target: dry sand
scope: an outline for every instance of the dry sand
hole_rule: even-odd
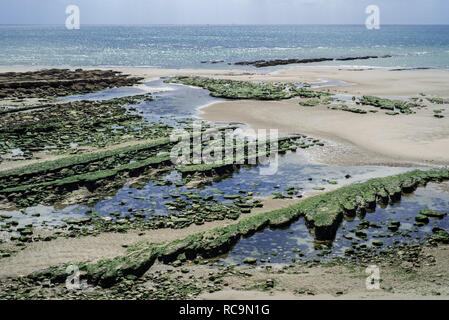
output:
[[[278,129],[284,133],[298,133],[355,146],[360,150],[379,155],[386,159],[419,162],[426,162],[432,164],[449,164],[449,118],[438,119],[434,118],[432,110],[422,110],[414,115],[406,115],[390,116],[382,112],[374,114],[358,114],[328,109],[327,106],[311,107],[300,106],[297,99],[282,101],[233,101],[218,103],[203,109],[201,117],[206,120],[215,121],[243,122],[255,129]],[[448,106],[440,107],[449,110]]]

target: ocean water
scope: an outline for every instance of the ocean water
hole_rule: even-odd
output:
[[[392,58],[342,62],[322,62],[314,65],[349,65],[409,68],[430,68],[449,69],[449,25],[421,26],[381,26],[381,30],[367,30],[363,25],[302,25],[240,26],[236,25],[218,26],[205,25],[189,26],[171,25],[163,26],[81,26],[81,30],[68,30],[63,26],[14,26],[2,25],[0,29],[0,65],[43,66],[147,66],[166,68],[229,68],[229,63],[245,60],[285,58],[310,58],[327,57],[331,58],[368,55],[392,55]],[[212,64],[201,61],[223,60],[224,62]]]

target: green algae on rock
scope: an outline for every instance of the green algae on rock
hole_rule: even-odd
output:
[[[430,97],[426,98],[428,101],[434,104],[449,104],[449,99],[446,99],[438,97]]]
[[[441,219],[445,217],[448,214],[446,213],[440,212],[432,210],[425,209],[420,211],[420,215],[428,217]]]
[[[43,202],[51,204],[63,197],[64,195],[82,187],[87,187],[90,192],[112,188],[116,189],[124,184],[118,182],[128,179],[148,175],[150,169],[157,169],[161,172],[174,168],[170,156],[170,150],[179,141],[169,138],[163,138],[138,144],[132,146],[124,147],[82,155],[69,157],[58,160],[35,164],[16,169],[0,172],[0,199],[15,203],[18,207],[25,207]],[[234,127],[221,127],[216,130],[220,131]]]
[[[0,98],[19,98],[63,96],[74,94],[88,93],[114,87],[132,86],[141,82],[144,78],[131,77],[120,72],[111,70],[87,70],[77,69],[73,71],[68,69],[42,69],[42,70],[27,72],[12,72],[0,73]]]
[[[374,96],[364,96],[359,99],[359,104],[373,106],[382,109],[390,110],[392,111],[399,110],[400,113],[407,114],[411,114],[416,113],[411,109],[422,107],[422,106],[416,103],[397,100],[391,100],[386,98],[382,98]]]
[[[303,88],[297,87],[293,84],[285,83],[272,83],[240,81],[232,80],[216,79],[200,77],[179,76],[171,79],[165,80],[168,83],[176,83],[199,87],[210,91],[210,96],[232,99],[244,99],[267,100],[274,100],[289,99],[297,96],[305,98],[319,98],[329,96],[330,93],[311,90]]]
[[[333,107],[330,109],[335,110],[339,110],[349,112],[360,114],[367,114],[367,111],[359,108],[353,108],[346,105],[342,105],[339,107]]]
[[[299,104],[303,106],[313,107],[318,105],[320,104],[320,100],[316,99],[311,99],[304,101],[300,101]]]
[[[78,152],[84,147],[89,147],[93,146],[98,148],[113,144],[131,140],[146,139],[153,139],[168,136],[171,128],[166,125],[145,122],[141,116],[123,107],[132,104],[153,98],[149,95],[140,95],[130,97],[120,98],[97,102],[83,101],[64,103],[57,103],[41,108],[26,110],[22,112],[5,112],[0,115],[0,157],[7,155],[13,150],[20,150],[30,158],[37,152],[50,152],[55,154],[63,152]]]
[[[183,182],[188,183],[193,178],[201,176],[199,184],[206,183],[208,179],[220,176],[225,173],[232,173],[243,165],[256,165],[272,153],[270,140],[265,141],[266,147],[261,150],[259,144],[244,142],[243,147],[244,157],[237,159],[230,164],[224,162],[214,163],[175,165],[172,161],[171,149],[183,137],[179,136],[177,141],[167,138],[163,138],[126,147],[117,148],[112,150],[97,152],[26,166],[22,168],[5,171],[0,173],[0,202],[14,204],[18,207],[22,208],[38,204],[54,204],[64,199],[74,191],[83,188],[87,188],[88,193],[86,197],[92,198],[92,194],[104,195],[109,194],[121,187],[126,181],[150,177],[176,168],[184,178],[189,178]],[[307,147],[323,144],[317,140],[310,141],[304,136],[276,138],[277,152],[281,154],[304,147],[304,142],[308,141]],[[227,129],[235,127],[220,127],[216,128],[221,135],[226,134]],[[239,144],[233,144],[233,152],[238,148]],[[194,154],[192,148],[190,155]],[[249,150],[254,150],[254,154]]]
[[[449,244],[449,234],[447,231],[443,230],[438,230],[435,235],[431,238],[434,242],[438,243]]]
[[[295,151],[304,145],[304,141],[311,141],[303,136],[288,136],[286,137],[281,137],[273,141],[269,139],[263,142],[251,142],[245,141],[242,143],[237,141],[233,141],[233,149],[232,158],[228,159],[220,159],[217,161],[211,163],[193,164],[186,163],[181,166],[177,166],[177,170],[184,176],[195,173],[205,173],[214,171],[218,174],[221,174],[227,171],[233,171],[242,165],[252,164],[254,165],[258,164],[261,159],[268,156],[274,152],[278,152],[280,154],[284,154],[288,151]],[[277,146],[277,150],[271,150],[271,144],[275,142]],[[314,144],[313,141],[309,146],[317,145],[321,142],[317,140]],[[235,154],[236,150],[240,150],[244,153],[240,155]]]

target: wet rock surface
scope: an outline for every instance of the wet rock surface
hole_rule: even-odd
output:
[[[251,65],[257,68],[268,67],[280,65],[297,64],[302,64],[315,63],[329,61],[347,61],[362,60],[384,58],[390,58],[390,55],[386,55],[384,56],[362,56],[352,57],[330,58],[321,58],[299,59],[284,59],[264,60],[248,61],[244,61],[233,63],[236,65]]]
[[[83,101],[63,103],[56,103],[25,110],[10,110],[0,114],[0,156],[5,157],[14,150],[19,150],[21,155],[15,160],[32,159],[34,153],[42,152],[79,151],[78,148],[88,146],[99,148],[116,143],[134,139],[145,139],[163,136],[167,128],[158,124],[151,127],[144,121],[140,115],[124,107],[152,100],[151,95],[140,95],[131,97],[114,99],[100,102]]]
[[[315,90],[310,90],[292,83],[266,83],[260,82],[258,83],[242,81],[215,79],[199,77],[179,76],[165,81],[168,83],[178,83],[186,85],[195,86],[210,90],[210,96],[231,99],[245,99],[268,100],[276,100],[289,99],[294,97],[313,98],[319,98],[329,96],[329,93]]]
[[[64,96],[72,94],[87,93],[114,87],[131,86],[141,82],[142,78],[132,77],[124,75],[119,72],[110,70],[87,70],[77,69],[73,71],[68,69],[45,69],[33,72],[9,72],[0,74],[0,98],[19,98]]]

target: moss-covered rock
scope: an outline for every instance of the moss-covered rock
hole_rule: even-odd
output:
[[[427,224],[429,222],[429,218],[426,216],[421,214],[417,214],[419,215],[415,216],[415,221],[421,223]]]
[[[316,99],[308,99],[310,100],[300,101],[299,103],[300,105],[305,106],[312,107],[316,106],[320,104],[320,100]]]
[[[392,100],[373,96],[363,96],[359,101],[360,104],[365,105],[373,106],[378,108],[383,109],[394,111],[398,110],[401,113],[406,114],[410,114],[415,113],[411,108],[421,107],[415,103],[396,100]],[[391,115],[395,115],[397,112],[390,112]]]
[[[441,219],[445,217],[448,214],[446,213],[440,212],[432,210],[429,210],[425,209],[427,210],[422,210],[420,211],[420,215],[428,217]]]
[[[438,243],[449,244],[449,233],[444,230],[439,230],[433,237],[432,235],[432,240]]]
[[[0,73],[0,98],[33,98],[37,97],[42,98],[56,96],[64,96],[74,94],[88,93],[114,87],[131,86],[141,82],[144,78],[131,77],[120,72],[111,70],[86,70],[78,69],[74,70],[64,69],[43,69],[38,71],[26,72],[16,72]]]
[[[330,95],[329,93],[316,91],[297,87],[293,84],[281,83],[271,83],[240,81],[197,77],[179,76],[171,79],[165,80],[165,82],[172,83],[179,83],[187,85],[200,87],[210,91],[210,96],[232,99],[245,99],[268,100],[274,100],[289,99],[297,96],[307,98],[317,98]]]

